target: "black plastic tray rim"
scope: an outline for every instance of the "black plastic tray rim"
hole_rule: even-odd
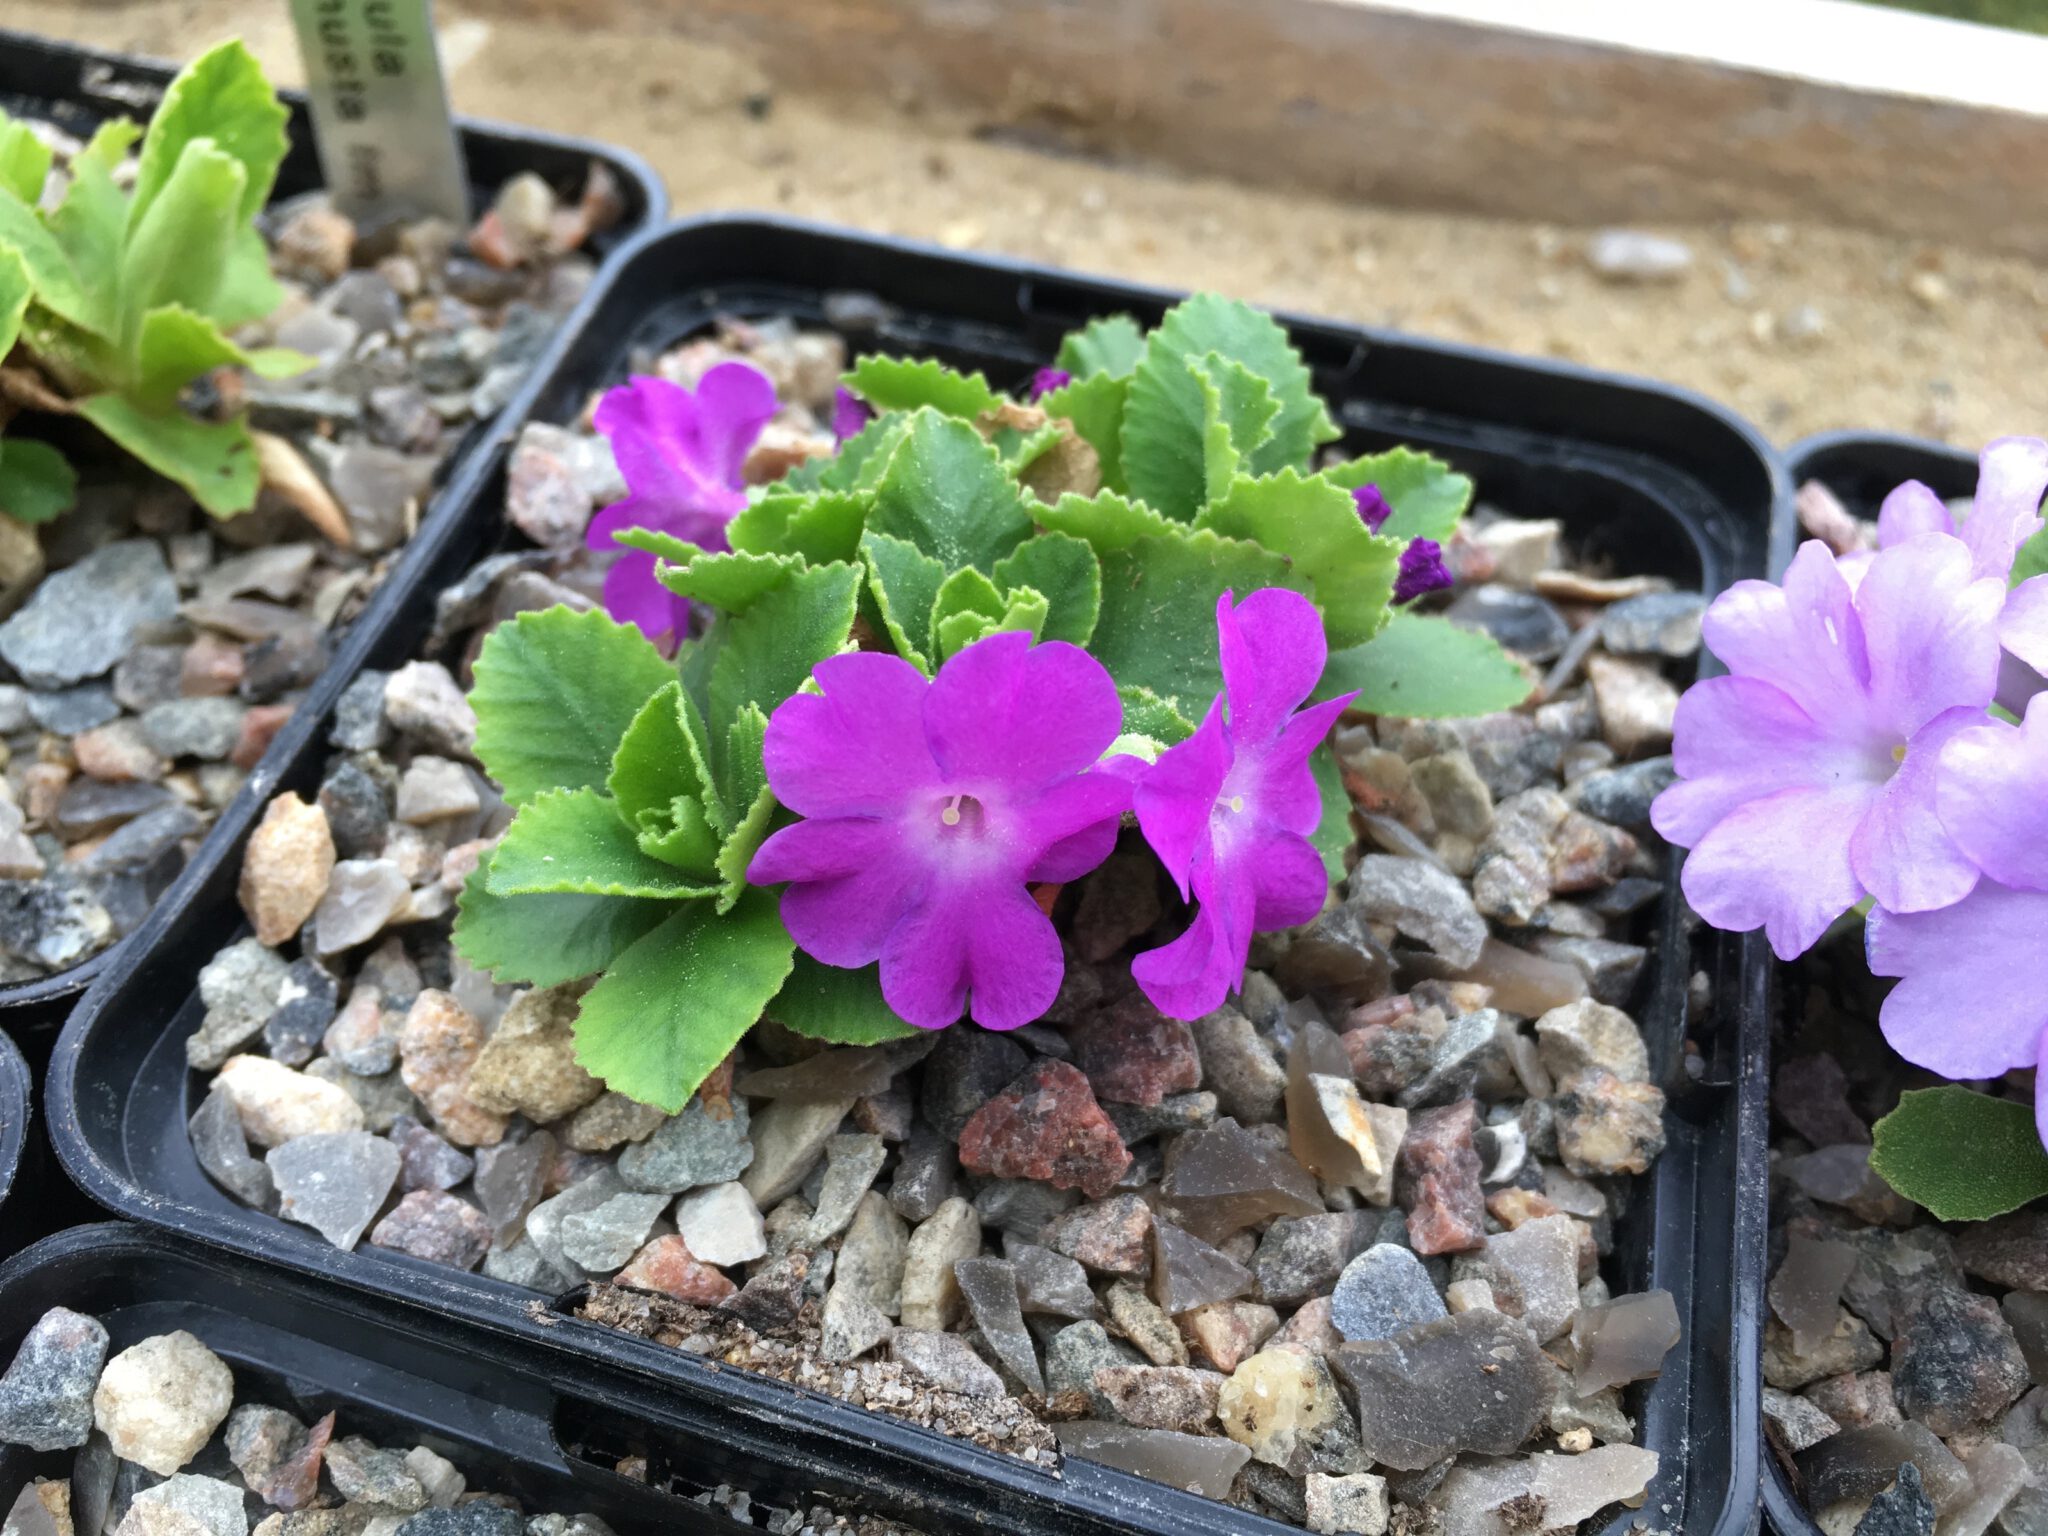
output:
[[[279,1252],[273,1225],[247,1214],[202,1213],[137,1188],[102,1158],[80,1123],[80,1093],[112,1092],[80,1083],[80,1056],[97,1028],[127,1027],[115,1013],[133,973],[165,964],[159,952],[183,909],[238,851],[272,784],[267,782],[223,817],[222,828],[76,1009],[55,1049],[49,1094],[50,1131],[66,1167],[94,1199],[117,1212],[363,1292],[479,1320],[576,1367],[596,1353],[667,1388],[693,1393],[740,1425],[785,1440],[796,1431],[835,1475],[872,1490],[884,1508],[916,1496],[959,1518],[1009,1532],[1146,1530],[1157,1536],[1206,1536],[1219,1518],[1214,1502],[1087,1463],[1070,1463],[1062,1476],[784,1384],[707,1363],[637,1338],[603,1333],[538,1309],[530,1296],[422,1265],[361,1264],[340,1253]],[[1424,399],[1414,418],[1449,408],[1459,371],[1474,366],[1516,374],[1560,415],[1600,425],[1588,406],[1630,390],[1678,441],[1695,446],[1715,495],[1645,452],[1628,466],[1646,481],[1682,490],[1696,515],[1744,518],[1759,531],[1754,565],[1785,528],[1790,489],[1783,466],[1752,426],[1685,391],[1617,380],[1598,371],[1282,315],[1300,344],[1348,370],[1391,362]],[[769,216],[726,215],[687,221],[641,236],[614,257],[500,421],[491,460],[471,483],[481,488],[509,446],[514,424],[567,400],[558,373],[639,259],[657,265],[665,241],[837,241],[864,261],[901,264],[912,274],[964,269],[975,281],[1014,283],[1019,311],[1054,334],[1087,313],[1160,311],[1179,296],[1164,290],[1084,277]],[[1736,1536],[1756,1525],[1757,1319],[1739,1280],[1727,1333],[1690,1343],[1703,1379],[1686,1363],[1687,1392],[1725,1403],[1732,1422],[1727,1488],[1695,1536]],[[328,672],[273,746],[266,768],[314,750],[341,687],[376,651],[422,575],[440,563],[457,535],[453,519],[423,531],[348,635]],[[1721,996],[1740,1015],[1726,1026],[1728,1057],[1714,1083],[1735,1105],[1717,1135],[1747,1149],[1757,1138],[1735,1133],[1755,1118],[1762,1094],[1754,945],[1720,944]],[[1703,1189],[1700,1205],[1663,1215],[1673,1248],[1704,1262],[1738,1264],[1761,1252],[1761,1167],[1742,1167],[1729,1188]],[[1270,1536],[1300,1536],[1293,1528],[1233,1509],[1233,1525]],[[1399,410],[1371,420],[1371,431],[1398,433],[1404,416]],[[1523,452],[1547,430],[1543,422],[1512,437]],[[1675,1185],[1693,1177],[1666,1158],[1663,1177]],[[615,361],[628,339],[610,338]],[[1674,909],[1665,932],[1680,931]]]
[[[20,1173],[32,1125],[32,1085],[28,1066],[20,1050],[5,1031],[0,1031],[0,1215],[4,1215]]]
[[[666,187],[656,172],[638,153],[578,137],[463,116],[457,118],[466,160],[498,180],[538,153],[564,160],[599,161],[610,167],[628,207],[623,223],[606,240],[621,248],[640,232],[658,228],[668,211]],[[110,110],[122,106],[116,93],[123,84],[161,89],[175,75],[177,67],[162,61],[92,49],[0,27],[0,89],[9,86],[50,101],[83,100],[91,89]],[[48,1027],[133,938],[132,934],[69,969],[47,977],[0,986],[0,1017],[21,1029]],[[474,494],[473,485],[486,470],[514,400],[448,461],[420,519],[422,531]],[[279,177],[280,189],[297,181],[294,192],[318,184],[304,91],[283,89],[278,94],[293,108],[291,149]],[[255,789],[262,771],[259,764],[242,793]],[[229,819],[226,811],[209,835]]]

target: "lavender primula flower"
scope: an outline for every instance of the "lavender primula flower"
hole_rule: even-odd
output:
[[[1369,483],[1352,489],[1351,494],[1359,516],[1370,533],[1378,534],[1391,517],[1394,510],[1377,485]]]
[[[1186,899],[1199,903],[1192,924],[1177,940],[1135,957],[1132,974],[1153,1004],[1169,1016],[1192,1020],[1213,1011],[1242,983],[1252,934],[1306,923],[1320,911],[1330,886],[1322,860],[1308,840],[1323,814],[1320,793],[1306,761],[1355,693],[1300,710],[1321,677],[1327,654],[1322,621],[1312,602],[1291,590],[1270,587],[1234,604],[1228,591],[1218,600],[1217,619],[1224,686],[1195,735],[1166,751],[1137,781],[1133,802],[1141,830]]]
[[[1436,541],[1419,537],[1410,541],[1400,554],[1391,600],[1396,605],[1408,603],[1429,592],[1451,587],[1455,581],[1443,558],[1441,547]]]
[[[1688,901],[1712,925],[1733,932],[1763,927],[1778,957],[1789,960],[1812,946],[1833,920],[1868,894],[1892,912],[1920,912],[1958,902],[1977,880],[1977,868],[1945,831],[1935,804],[1935,762],[1945,741],[1983,719],[1999,668],[1996,627],[2004,586],[1994,577],[1974,575],[1970,549],[1950,535],[1926,532],[1877,554],[1855,588],[1817,540],[1801,545],[1780,587],[1759,581],[1738,582],[1714,602],[1705,618],[1705,641],[1732,674],[1696,683],[1679,703],[1674,730],[1675,782],[1652,805],[1652,824],[1669,841],[1692,850],[1681,880]]]
[[[1880,1024],[1889,1043],[1908,1061],[1955,1080],[1990,1078],[2015,1068],[2036,1068],[2036,1126],[2048,1144],[2048,693],[2032,699],[2021,727],[1986,721],[1954,734],[1940,752],[1937,795],[1943,825],[1984,876],[1963,900],[1940,910],[1905,914],[1874,910],[1865,928],[1871,969],[1877,975],[1901,978],[1881,1007]]]
[[[604,395],[593,416],[594,425],[609,441],[630,494],[597,514],[589,525],[585,541],[592,550],[612,551],[616,533],[639,526],[671,534],[706,549],[726,549],[725,524],[746,505],[742,472],[747,454],[779,404],[768,376],[748,364],[727,361],[707,370],[693,391],[663,378],[640,376]],[[636,625],[653,640],[687,631],[689,602],[671,593],[655,578],[656,556],[626,548],[606,573],[603,592],[606,610],[617,623]]]
[[[1947,505],[1925,484],[1912,480],[1895,488],[1881,504],[1878,525],[1880,550],[1926,532],[1950,533],[1960,538],[1971,551],[1973,574],[2009,580],[2020,547],[2043,526],[2040,509],[2048,481],[2048,443],[2038,438],[2007,437],[1991,442],[1980,455],[1978,481],[1970,513],[1958,526]],[[2004,653],[1996,701],[2018,714],[2048,683],[2048,577],[2034,577],[2009,590],[1999,621],[1999,637]],[[1862,552],[1841,557],[1852,584],[1859,580],[1872,555]]]
[[[805,819],[767,838],[747,870],[754,885],[790,882],[780,901],[783,921],[799,947],[824,964],[854,969],[879,961],[883,997],[898,1015],[921,1028],[944,1028],[966,1012],[987,1029],[1014,1029],[1044,1014],[1059,993],[1064,960],[1053,924],[1031,895],[1029,884],[1075,880],[1108,857],[1132,792],[1126,779],[1096,766],[1121,729],[1121,702],[1107,670],[1079,647],[1006,631],[960,650],[930,679],[903,658],[862,651],[827,659],[812,673],[822,693],[794,695],[775,710],[764,743],[768,782],[783,805]]]
[[[835,388],[831,425],[836,442],[842,446],[875,419],[875,410],[863,398],[843,384]]]
[[[1035,371],[1030,388],[1030,399],[1035,402],[1047,394],[1065,387],[1072,382],[1072,375],[1069,371],[1055,367],[1044,367]]]

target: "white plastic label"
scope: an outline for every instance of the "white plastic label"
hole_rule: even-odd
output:
[[[390,217],[440,216],[460,226],[468,222],[467,181],[434,39],[430,0],[291,0],[291,10],[304,62],[315,138],[329,195],[337,208],[364,223]]]

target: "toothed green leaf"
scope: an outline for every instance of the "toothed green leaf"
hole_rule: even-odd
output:
[[[247,225],[265,206],[289,143],[285,127],[290,116],[254,57],[240,41],[230,41],[207,51],[178,73],[150,118],[137,171],[129,231],[134,234],[160,197],[171,195],[181,158],[192,143],[205,139],[243,168],[242,180],[231,210],[237,222]]]
[[[132,349],[148,312],[169,304],[210,314],[240,228],[237,214],[247,174],[242,163],[203,138],[186,143],[161,192],[142,215],[132,216],[119,270],[121,339]]]
[[[1173,535],[1185,527],[1164,517],[1145,504],[1107,491],[1086,498],[1070,493],[1051,506],[1034,507],[1034,516],[1042,527],[1076,537],[1090,546],[1099,557],[1127,549],[1144,538]]]
[[[1473,482],[1433,456],[1402,446],[1339,464],[1324,472],[1325,478],[1348,489],[1367,484],[1376,485],[1394,511],[1380,531],[1382,537],[1404,544],[1417,536],[1439,541],[1448,539],[1473,500]]]
[[[1128,387],[1128,379],[1108,373],[1094,373],[1048,393],[1038,403],[1050,416],[1070,420],[1076,433],[1094,448],[1098,457],[1102,487],[1109,491],[1126,490],[1121,457],[1122,427]]]
[[[879,411],[910,411],[927,405],[948,416],[970,421],[1001,406],[1002,397],[990,387],[982,373],[962,374],[934,360],[871,355],[860,359],[846,376],[846,385]]]
[[[872,495],[859,492],[786,493],[776,489],[744,509],[726,527],[727,538],[735,552],[796,555],[815,565],[856,558]]]
[[[1981,1221],[2012,1211],[2048,1195],[2048,1150],[2044,1150],[2031,1105],[1993,1098],[1955,1085],[1902,1093],[1898,1107],[1875,1124],[1870,1166],[1897,1192],[1945,1221]]]
[[[1118,314],[1093,320],[1064,339],[1057,355],[1057,366],[1079,379],[1095,376],[1129,376],[1145,353],[1145,333],[1131,316]]]
[[[935,649],[930,624],[933,603],[947,575],[944,566],[906,541],[870,530],[862,537],[861,550],[869,584],[891,640],[900,655],[926,671],[933,669]]]
[[[1202,392],[1204,418],[1202,442],[1204,499],[1212,501],[1226,494],[1256,450],[1268,440],[1280,406],[1267,383],[1240,363],[1212,352],[1191,363]]]
[[[242,350],[226,338],[212,321],[190,309],[173,305],[153,310],[142,318],[136,357],[136,372],[127,396],[146,409],[163,411],[174,407],[182,390],[215,368],[239,364],[247,360]]]
[[[8,190],[0,189],[0,250],[12,249],[26,268],[33,285],[36,305],[68,323],[102,337],[111,335],[110,294],[86,288],[63,247],[32,206]]]
[[[711,894],[714,886],[644,852],[616,802],[592,789],[546,791],[521,805],[493,853],[487,889],[496,896],[571,894],[663,899],[680,899]]]
[[[37,203],[52,163],[51,151],[25,123],[16,121],[0,111],[0,188],[31,206]]]
[[[496,896],[487,889],[489,860],[470,876],[459,899],[453,945],[469,964],[492,975],[499,982],[551,987],[596,973],[676,910],[673,902],[601,896],[563,895]]]
[[[763,597],[779,588],[806,563],[797,555],[705,551],[652,530],[636,528],[621,531],[617,542],[657,554],[657,579],[670,591],[729,613],[744,613]]]
[[[1485,633],[1466,629],[1438,617],[1398,612],[1370,643],[1331,652],[1316,694],[1324,699],[1356,689],[1358,709],[1376,713],[1407,717],[1451,717],[1487,714],[1516,707],[1526,699],[1533,685],[1523,669]]]
[[[1287,559],[1293,584],[1305,588],[1323,614],[1326,632],[1333,649],[1364,643],[1385,623],[1401,547],[1397,541],[1373,535],[1360,519],[1350,493],[1327,480],[1287,470],[1264,478],[1237,477],[1220,498],[1201,510],[1196,525],[1259,545]]]
[[[999,618],[1004,608],[1003,594],[989,576],[970,567],[955,570],[941,584],[934,598],[930,622],[934,632],[948,618],[965,613],[975,613],[991,619]]]
[[[715,797],[694,762],[691,743],[683,721],[683,699],[680,681],[673,680],[649,699],[620,738],[605,785],[625,821],[637,830],[640,849],[651,856],[709,880],[721,837],[710,822],[706,804]]]
[[[1168,701],[1142,686],[1123,684],[1117,689],[1123,706],[1123,729],[1125,733],[1142,736],[1164,747],[1175,745],[1193,735],[1197,725]]]
[[[794,947],[778,916],[774,895],[750,889],[730,911],[719,915],[707,901],[677,906],[661,924],[615,958],[582,1002],[574,1028],[576,1060],[614,1091],[677,1114],[756,1021],[790,975]]]
[[[758,598],[745,612],[721,619],[722,634],[708,675],[706,721],[710,727],[716,777],[723,786],[733,782],[728,755],[730,725],[750,703],[769,713],[803,684],[817,664],[847,647],[857,607],[860,573],[855,566],[835,563],[792,572],[782,584]],[[728,793],[729,801],[736,813],[745,807]]]
[[[777,806],[773,793],[763,786],[753,800],[746,814],[720,849],[716,867],[721,881],[716,908],[723,915],[747,892],[746,871],[755,853],[770,831]]]
[[[766,1010],[766,1017],[803,1036],[837,1045],[868,1046],[916,1035],[919,1031],[892,1012],[881,995],[877,965],[856,969],[829,968],[799,951],[788,978]]]
[[[969,565],[987,571],[1032,531],[1024,494],[1002,463],[999,453],[971,426],[926,407],[911,414],[909,427],[876,488],[867,526],[872,531],[904,539],[952,570]]]
[[[490,631],[476,660],[470,701],[478,717],[476,753],[509,802],[517,807],[547,791],[601,786],[607,782],[619,744],[648,701],[675,678],[670,665],[637,628],[616,624],[599,611],[579,612],[559,606],[522,614]]]
[[[1045,595],[1048,610],[1038,633],[1041,638],[1085,646],[1093,633],[1101,606],[1101,572],[1099,560],[1084,541],[1065,533],[1045,532],[1023,542],[1014,553],[994,565],[995,582],[1006,590],[1027,586]]]
[[[260,481],[253,440],[244,421],[206,422],[176,409],[149,412],[123,396],[102,393],[77,402],[77,411],[120,447],[158,473],[184,487],[205,510],[217,517],[228,517],[248,510],[254,505]]]

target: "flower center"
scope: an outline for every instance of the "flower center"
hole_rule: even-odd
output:
[[[1895,746],[1892,750],[1892,758],[1895,763],[1903,763],[1907,755],[1907,744],[1902,743]]]
[[[939,819],[943,826],[970,835],[981,831],[984,823],[984,811],[979,801],[970,794],[954,794],[945,800],[940,810]]]

